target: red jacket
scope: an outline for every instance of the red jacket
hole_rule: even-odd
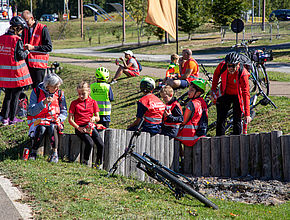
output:
[[[183,68],[182,67],[181,77],[185,74],[186,70],[186,68],[189,62],[192,61],[196,64],[197,68],[197,71],[196,72],[192,71],[192,72],[188,78],[186,79],[189,83],[194,80],[196,80],[199,76],[199,66],[196,60],[191,57],[190,59],[185,62]]]
[[[237,70],[237,80],[238,96],[240,104],[240,107],[245,116],[250,116],[250,101],[249,82],[249,72],[244,67],[241,73],[239,73],[239,67]],[[220,91],[220,96],[225,95],[225,93],[227,82],[227,76],[228,72],[227,68],[224,67],[226,61],[222,61],[215,70],[213,78],[212,86],[211,90],[215,92],[217,91],[217,85],[220,77],[221,79],[221,85],[219,89]],[[225,69],[223,72],[221,70]],[[227,94],[230,95],[232,94]]]
[[[30,53],[28,56],[28,63],[29,67],[36,68],[40,68],[44,69],[47,68],[48,61],[49,59],[49,55],[47,52],[35,51],[30,51]],[[29,29],[25,29],[23,30],[24,38],[24,44],[28,43],[34,46],[38,46],[42,45],[42,32],[44,27],[46,27],[45,25],[38,23],[37,23],[35,27],[32,35],[30,39],[30,41],[28,41],[29,37]]]
[[[32,84],[32,81],[26,64],[24,60],[16,61],[14,57],[16,44],[21,39],[19,36],[15,35],[5,35],[7,34],[0,36],[0,58],[1,62],[0,69],[0,87],[7,88],[14,88],[26,86]]]
[[[160,124],[162,121],[163,114],[165,109],[165,104],[157,97],[154,94],[150,93],[141,98],[139,101],[141,103],[148,109],[145,113],[144,116],[145,121],[151,124]]]
[[[197,141],[198,141],[200,137],[205,136],[207,127],[207,123],[208,113],[207,105],[204,100],[204,99],[200,97],[195,99],[194,100],[193,98],[192,103],[194,107],[194,110],[192,118],[187,122],[187,124],[180,128],[180,129],[176,138],[177,139],[187,146],[194,146]],[[203,128],[201,127],[205,125],[203,124],[206,123],[205,127]],[[202,131],[203,132],[199,132],[197,131]]]

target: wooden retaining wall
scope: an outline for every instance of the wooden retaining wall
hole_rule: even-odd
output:
[[[184,147],[184,156],[183,165],[185,174],[190,174],[196,176],[238,177],[250,175],[259,179],[275,179],[279,180],[290,181],[290,135],[282,135],[282,131],[274,131],[269,133],[255,133],[247,135],[237,135],[217,137],[205,137],[200,139],[194,147]],[[159,135],[150,136],[150,133],[142,132],[136,142],[136,146],[135,151],[141,154],[145,152],[157,159],[166,166],[174,170],[178,171],[179,167],[179,153],[180,143],[167,136]],[[133,132],[120,129],[107,129],[99,133],[105,142],[103,169],[109,170],[117,158],[124,152],[125,148],[128,144]],[[70,161],[81,162],[83,158],[84,144],[76,135],[69,134],[63,134],[60,138],[59,156],[62,158],[67,157]],[[142,180],[145,178],[144,173],[138,170],[135,163],[127,159],[118,169],[117,173],[127,176],[132,175]],[[91,153],[89,164],[91,167],[96,157],[95,147]],[[44,154],[49,153],[46,147]]]

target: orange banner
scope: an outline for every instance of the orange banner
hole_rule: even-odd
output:
[[[166,31],[167,32],[175,39],[176,39],[176,0],[148,0],[148,10],[146,20],[145,19],[146,22],[159,27]]]

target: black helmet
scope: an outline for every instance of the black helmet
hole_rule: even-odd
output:
[[[152,78],[146,77],[142,79],[140,83],[140,88],[142,92],[152,92],[154,90],[155,86],[155,82]]]
[[[11,26],[14,27],[21,26],[24,30],[24,28],[28,28],[26,21],[21,17],[17,16],[15,16],[11,18],[10,23]]]
[[[240,61],[240,57],[239,53],[233,52],[229,53],[228,53],[225,58],[225,62],[228,64],[238,64]]]

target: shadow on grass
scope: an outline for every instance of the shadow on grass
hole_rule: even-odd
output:
[[[7,159],[14,160],[22,159],[23,151],[25,147],[30,147],[31,145],[31,140],[29,139],[26,140],[21,142],[15,146],[11,148],[7,148],[3,149],[0,153],[0,161],[3,161]]]

